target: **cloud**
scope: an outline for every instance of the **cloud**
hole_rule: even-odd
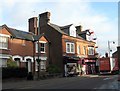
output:
[[[72,23],[74,23],[75,25],[79,25],[81,24],[83,26],[83,30],[88,29],[89,29],[93,30],[96,34],[94,35],[98,38],[99,52],[103,53],[107,51],[107,41],[110,40],[115,40],[119,39],[116,37],[118,36],[117,31],[117,19],[111,19],[103,13],[97,13],[95,8],[94,10],[91,6],[91,2],[87,2],[89,1],[87,0],[83,2],[79,2],[79,0],[70,1],[66,0],[62,1],[57,0],[59,1],[43,0],[26,0],[22,1],[18,0],[2,0],[2,3],[0,3],[0,15],[1,25],[4,23],[11,27],[16,28],[22,30],[28,31],[28,20],[30,17],[37,16],[41,13],[47,10],[51,12],[51,22],[60,25],[66,25]],[[114,48],[114,45],[111,45],[111,47],[113,46]],[[36,12],[33,12],[34,11]]]

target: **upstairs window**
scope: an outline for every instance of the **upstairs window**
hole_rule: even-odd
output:
[[[86,55],[86,46],[83,46],[83,54]]]
[[[77,52],[79,55],[81,51],[80,48],[80,44],[77,48]]]
[[[88,47],[88,55],[94,55],[94,47]]]
[[[41,53],[45,53],[45,44],[47,43],[41,43],[39,44]],[[36,49],[35,47],[36,50],[36,53],[38,53],[38,42],[36,42],[35,45]]]
[[[66,42],[66,53],[75,53],[75,47],[74,43],[68,42]]]
[[[0,36],[0,49],[8,49],[8,37],[4,36]]]
[[[40,43],[40,47],[41,53],[45,53],[45,43]]]
[[[35,42],[35,48],[37,54],[38,52],[38,42]]]

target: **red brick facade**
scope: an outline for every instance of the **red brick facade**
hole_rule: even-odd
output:
[[[6,28],[2,26],[1,25],[0,36],[7,36],[8,38],[8,48],[6,49],[0,49],[0,50],[1,57],[0,58],[4,64],[0,65],[3,66],[8,66],[4,63],[6,63],[8,58],[11,56],[13,59],[13,60],[17,62],[18,61],[19,61],[18,63],[19,67],[28,67],[28,71],[31,72],[32,70],[32,73],[35,69],[36,68],[37,71],[37,67],[35,67],[37,65],[34,65],[38,62],[35,63],[35,61],[38,57],[38,55],[37,57],[38,53],[36,53],[35,42],[26,40],[24,39],[14,38],[10,37],[12,36],[12,33],[10,32],[8,27],[6,25]],[[40,41],[44,42],[46,43],[45,48],[46,49],[44,54],[43,52],[41,55],[42,59],[41,57],[42,62],[44,59],[45,63],[46,66],[47,62],[47,55],[48,57],[47,50],[48,50],[47,46],[47,42],[48,42],[44,36],[41,36],[39,40]],[[30,62],[30,63],[28,62],[29,60]]]

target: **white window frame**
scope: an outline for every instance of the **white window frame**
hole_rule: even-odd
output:
[[[66,42],[66,53],[75,53],[75,44],[71,42]],[[68,48],[68,46],[67,46],[69,44],[70,45],[70,48]],[[72,45],[73,45],[73,51],[72,51]],[[69,50],[68,50],[69,49]]]
[[[46,52],[46,46],[45,45],[46,45],[46,42],[45,41],[39,41],[39,42],[41,44],[41,43],[44,44],[44,51],[40,51],[40,53],[45,53]],[[35,49],[37,54],[38,53],[38,42],[35,42]],[[40,49],[40,50],[42,50]],[[41,47],[40,47],[41,48]]]
[[[35,42],[35,50],[37,54],[38,52],[38,42]]]
[[[9,38],[10,36],[9,35],[1,34],[0,33],[0,37],[5,37],[6,39],[7,44],[6,42],[7,46],[7,47],[2,47],[4,46],[0,47],[0,49],[8,49],[8,44]],[[2,43],[2,42],[1,41],[1,43]]]
[[[88,55],[94,55],[94,47],[88,47]]]
[[[86,46],[83,46],[83,54],[86,55]]]
[[[40,46],[42,47],[39,47],[44,49],[45,50],[40,52],[42,53],[45,53],[46,48],[45,47],[45,43],[39,43],[41,44],[39,45],[44,44],[44,47]],[[40,49],[40,50],[41,50],[42,49]]]
[[[40,64],[41,70],[46,70],[46,62],[45,61],[41,61]]]
[[[81,49],[79,44],[77,47],[77,53],[80,54],[81,53]]]

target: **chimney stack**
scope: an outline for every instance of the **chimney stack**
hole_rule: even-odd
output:
[[[38,20],[37,17],[33,17],[28,20],[29,24],[28,22],[29,29],[28,27],[29,31],[30,32],[31,32],[37,35],[38,35],[38,24],[37,26],[38,22],[37,24]]]
[[[39,15],[39,26],[43,26],[48,24],[50,21],[50,12],[45,12],[40,14]]]

